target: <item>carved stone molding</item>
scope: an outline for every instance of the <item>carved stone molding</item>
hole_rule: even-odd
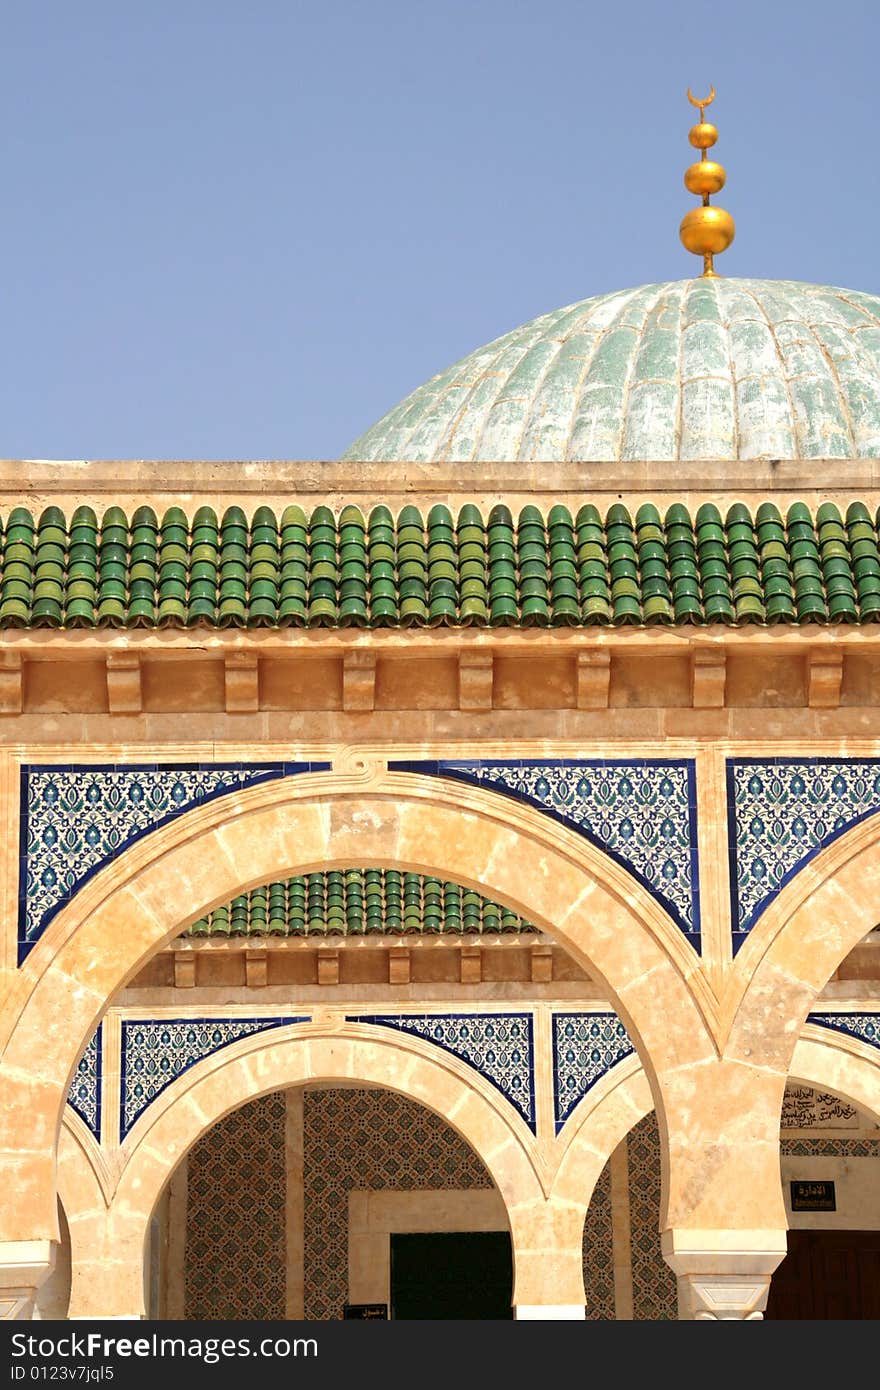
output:
[[[0,1242],[0,1318],[7,1320],[31,1320],[37,1291],[51,1273],[54,1266],[57,1247],[57,1243],[47,1240]]]
[[[769,1292],[770,1279],[757,1280],[744,1277],[737,1279],[729,1277],[718,1279],[683,1276],[685,1298],[682,1303],[683,1315],[693,1320],[762,1320]]]
[[[771,1276],[786,1254],[786,1232],[769,1230],[748,1232],[722,1231],[664,1231],[661,1237],[661,1246],[664,1257],[677,1276],[679,1288],[679,1317],[683,1320],[762,1320],[769,1292]],[[738,1242],[751,1239],[755,1242],[749,1248]]]

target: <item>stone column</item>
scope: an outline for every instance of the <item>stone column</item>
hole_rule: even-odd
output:
[[[779,1122],[786,1077],[778,1024],[764,1017],[739,1041],[741,1056],[725,1056],[709,1064],[692,1060],[658,1077],[664,1097],[667,1173],[661,1240],[662,1253],[679,1280],[679,1318],[714,1320],[762,1319],[772,1273],[787,1253],[787,1223],[779,1162]]]
[[[286,1273],[286,1300],[285,1317],[290,1320],[301,1320],[305,1317],[304,1231],[304,1089],[291,1087],[286,1091],[285,1148],[285,1170],[286,1184],[285,1207]]]
[[[771,1276],[787,1252],[786,1230],[728,1231],[669,1230],[662,1233],[661,1246],[664,1257],[678,1277],[679,1318],[683,1320],[762,1320],[768,1297]]]
[[[585,1316],[585,1293],[583,1275],[583,1231],[586,1209],[582,1204],[556,1200],[524,1202],[510,1209],[511,1236],[514,1267],[513,1307],[515,1320],[583,1320]]]
[[[96,1215],[87,1228],[80,1232],[74,1246],[73,1276],[68,1317],[72,1320],[93,1319],[139,1320],[147,1317],[145,1260],[146,1236],[150,1215],[130,1210],[120,1211],[111,1208],[100,1218]]]
[[[11,1320],[28,1320],[32,1319],[37,1291],[50,1274],[55,1262],[57,1243],[49,1240],[0,1241],[0,1318]]]

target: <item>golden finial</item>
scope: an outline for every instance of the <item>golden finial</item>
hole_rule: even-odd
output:
[[[734,239],[735,225],[731,216],[724,209],[710,205],[710,195],[720,192],[726,181],[726,173],[722,165],[707,158],[707,150],[717,143],[718,133],[716,126],[705,120],[704,111],[713,101],[716,95],[713,85],[707,98],[695,98],[688,87],[687,95],[689,102],[699,110],[700,120],[689,132],[690,145],[701,151],[700,161],[689,166],[684,176],[684,182],[689,191],[702,198],[702,206],[691,209],[682,220],[680,227],[680,239],[687,250],[703,257],[704,265],[703,276],[716,277],[712,258],[727,249]]]

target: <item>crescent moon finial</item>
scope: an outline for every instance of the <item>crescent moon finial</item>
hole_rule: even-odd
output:
[[[687,97],[690,104],[699,109],[699,124],[693,126],[688,135],[689,143],[700,152],[700,160],[688,168],[685,174],[685,186],[702,200],[702,205],[691,209],[682,220],[679,231],[682,242],[687,250],[703,257],[703,277],[716,277],[714,257],[725,250],[734,239],[735,227],[732,217],[723,209],[711,204],[710,197],[726,185],[726,173],[723,167],[713,159],[707,158],[707,153],[717,142],[718,132],[714,124],[706,120],[704,108],[712,103],[716,94],[713,84],[706,98],[695,97],[691,89],[687,87]]]
[[[710,105],[714,99],[716,94],[714,84],[710,88],[710,93],[708,97],[704,99],[696,99],[693,95],[689,86],[687,90],[687,95],[689,102],[700,110],[701,120],[704,107]]]

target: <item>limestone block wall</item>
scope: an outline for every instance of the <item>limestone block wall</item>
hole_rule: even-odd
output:
[[[51,1274],[39,1290],[34,1310],[34,1319],[39,1320],[57,1320],[66,1318],[71,1288],[71,1246],[69,1228],[63,1206],[59,1200],[58,1206],[60,1238],[54,1267]]]

